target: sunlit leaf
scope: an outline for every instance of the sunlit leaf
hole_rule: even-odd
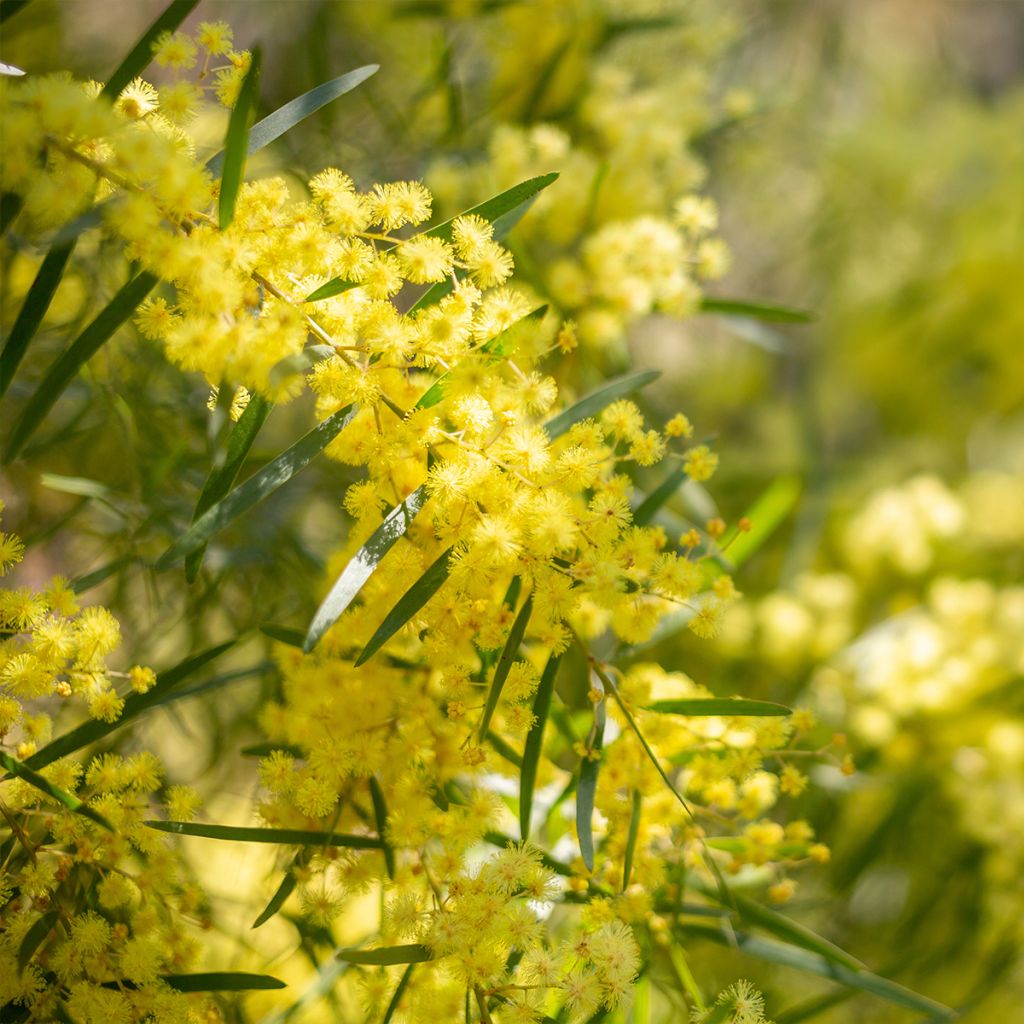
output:
[[[581,856],[588,870],[592,871],[594,866],[593,816],[597,782],[601,763],[601,750],[603,745],[606,720],[606,706],[603,698],[594,704],[594,720],[587,751],[580,763],[576,795],[576,822]],[[604,691],[599,680],[595,679],[591,681],[593,688]]]
[[[249,147],[249,133],[258,97],[258,85],[261,61],[260,48],[253,48],[250,65],[242,82],[237,98],[230,115],[223,156],[218,208],[218,221],[220,229],[224,231],[230,226],[242,180]]]
[[[479,728],[480,736],[485,735],[498,704],[502,690],[525,633],[533,608],[532,594],[527,597],[514,621],[494,671],[490,688]]]
[[[643,794],[640,789],[636,788],[632,790],[631,812],[627,836],[627,842],[624,854],[622,888],[624,892],[628,887],[630,882],[642,811]]]
[[[381,849],[384,843],[380,838],[362,835],[308,830],[229,826],[179,821],[146,820],[143,824],[156,830],[173,834],[227,841],[285,845],[318,845],[326,847],[343,847],[359,849]]]
[[[113,827],[105,817],[72,794],[58,787],[34,770],[4,751],[0,749],[0,764],[13,776],[19,778],[61,804],[68,809],[93,821],[109,831],[114,831]]]
[[[553,440],[565,433],[576,423],[595,416],[613,402],[634,393],[660,377],[660,371],[643,371],[625,375],[615,379],[592,392],[547,422],[544,426],[547,435]]]
[[[717,313],[775,322],[806,323],[814,320],[814,315],[807,311],[791,307],[739,300],[706,296],[701,300],[701,312]]]
[[[644,706],[645,710],[665,714],[685,715],[690,717],[713,716],[753,716],[757,717],[784,716],[792,714],[791,709],[783,705],[766,701],[726,698],[696,698],[694,699],[672,699],[655,701]]]

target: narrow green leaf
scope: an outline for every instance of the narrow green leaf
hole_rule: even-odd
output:
[[[741,951],[759,959],[830,979],[850,988],[875,995],[893,1004],[927,1014],[932,1020],[953,1021],[958,1015],[956,1011],[897,983],[866,970],[854,970],[800,947],[734,930],[727,932],[711,926],[693,924],[681,929],[685,934],[702,936],[727,947],[738,947]]]
[[[199,0],[173,0],[164,11],[147,30],[113,73],[109,77],[100,95],[112,100],[151,63],[153,55],[153,44],[164,31],[175,31],[198,4]]]
[[[633,512],[633,522],[639,526],[648,525],[657,513],[688,478],[685,470],[681,465],[673,468],[659,486],[648,495],[644,499]]]
[[[249,134],[256,107],[261,57],[260,48],[253,48],[251,62],[241,85],[237,99],[230,115],[223,155],[218,209],[219,227],[223,232],[230,226],[243,176],[249,145]]]
[[[504,759],[520,770],[522,766],[522,758],[511,745],[500,736],[492,730],[488,730],[482,739],[492,746],[495,751]]]
[[[415,962],[412,962],[404,971],[382,1019],[382,1024],[389,1024],[398,1008],[403,994],[409,982],[411,976],[415,968]]]
[[[592,392],[547,422],[543,427],[552,441],[565,433],[576,423],[596,415],[613,402],[641,389],[662,375],[659,371],[643,371],[626,375],[613,380]]]
[[[90,819],[109,831],[116,831],[106,818],[73,795],[53,784],[43,776],[7,753],[0,749],[0,763],[11,775],[21,779],[72,811]]]
[[[347,564],[330,591],[317,610],[302,644],[306,653],[312,650],[324,634],[336,621],[354,599],[387,553],[406,532],[412,521],[420,511],[428,498],[426,487],[421,485],[390,511],[381,524]]]
[[[298,746],[271,741],[267,741],[242,747],[240,753],[245,756],[264,757],[276,751],[281,751],[297,758],[306,757],[305,752]]]
[[[299,649],[303,647],[305,635],[300,629],[270,623],[260,626],[259,631],[274,640]]]
[[[44,913],[36,920],[25,934],[19,947],[18,958],[19,973],[23,971],[40,945],[45,941],[58,922],[60,916],[56,910],[51,910]]]
[[[791,307],[724,298],[705,296],[700,303],[702,312],[739,316],[774,322],[806,323],[814,320],[814,315],[807,311]]]
[[[76,243],[72,242],[52,245],[46,255],[29,288],[15,322],[0,354],[0,397],[6,392],[25,353],[32,338],[38,330],[55,294]]]
[[[377,832],[383,838],[386,832],[387,822],[387,810],[382,789],[376,777],[371,775],[368,781]],[[384,839],[383,844],[383,850],[386,868],[389,878],[393,880],[395,876],[395,857],[393,848]]]
[[[344,428],[355,414],[353,407],[348,406],[335,413],[301,438],[280,455],[202,514],[178,540],[160,556],[155,565],[158,570],[169,567],[199,547],[215,534],[284,485],[314,459]]]
[[[287,987],[286,983],[272,976],[241,972],[210,972],[201,973],[160,976],[164,982],[175,991],[192,993],[203,992],[265,990],[283,989]]]
[[[627,843],[624,855],[622,890],[624,893],[629,886],[641,819],[643,794],[640,789],[634,789],[632,793],[632,804],[627,836]]]
[[[302,851],[293,860],[278,887],[266,906],[253,923],[251,928],[255,929],[260,927],[278,913],[297,885],[297,878],[294,870],[302,856]]]
[[[519,809],[520,835],[524,841],[529,838],[533,799],[538,768],[543,746],[544,731],[550,711],[555,681],[560,662],[560,656],[551,656],[545,666],[535,696],[532,710],[534,721],[525,741],[520,778]]]
[[[773,702],[732,698],[696,698],[694,699],[675,699],[655,701],[645,706],[645,710],[665,714],[673,714],[694,717],[719,716],[737,717],[744,716],[757,717],[786,716],[792,714],[792,709]]]
[[[603,745],[606,720],[606,706],[603,697],[594,706],[594,723],[591,735],[593,740],[588,744],[590,756],[586,755],[581,759],[576,795],[576,822],[581,856],[588,870],[592,871],[594,867],[594,846],[592,824],[597,781],[601,762],[600,753]],[[602,682],[594,678],[592,685],[603,692]]]
[[[2,192],[0,196],[0,235],[4,235],[23,207],[23,200],[21,196],[12,192]]]
[[[358,849],[382,849],[383,841],[377,837],[342,833],[307,830],[228,826],[178,821],[147,820],[142,823],[156,830],[174,834],[227,841],[287,845],[318,845],[326,847],[344,847]]]
[[[370,64],[358,68],[322,84],[291,100],[252,126],[248,136],[247,155],[251,156],[286,133],[302,121],[335,99],[355,88],[378,71],[380,66],[376,64]],[[222,150],[207,161],[206,167],[215,175],[221,173],[226,151]]]
[[[434,958],[427,946],[420,944],[407,944],[373,949],[343,949],[338,951],[336,955],[338,959],[355,964],[380,966],[402,964],[410,964],[430,961]]]
[[[26,6],[31,0],[0,0],[0,23],[4,22]]]
[[[403,595],[382,622],[355,662],[356,667],[364,664],[400,629],[414,616],[441,587],[448,578],[449,564],[452,548],[448,548],[429,566],[421,576]]]
[[[498,704],[502,690],[514,660],[521,644],[532,612],[533,603],[532,594],[527,597],[514,621],[494,671],[490,688],[479,728],[480,737],[485,735]]]
[[[228,437],[224,461],[221,465],[212,467],[199,498],[192,518],[193,522],[228,494],[255,440],[258,433],[273,407],[271,402],[257,394],[253,394],[241,415],[232,428]],[[206,548],[205,543],[186,556],[185,571],[186,580],[191,584],[197,578]]]
[[[62,735],[25,760],[25,764],[34,769],[39,769],[86,746],[91,744],[120,729],[128,722],[150,708],[175,699],[174,688],[185,679],[230,649],[238,640],[233,639],[184,660],[176,666],[158,675],[157,681],[150,690],[142,694],[133,693],[125,699],[125,706],[119,719],[112,723],[90,720]]]
[[[84,593],[103,582],[123,567],[131,563],[132,559],[127,556],[122,556],[109,562],[90,573],[77,578],[71,582],[70,589],[76,594]]]
[[[769,486],[746,511],[745,515],[750,521],[750,531],[738,533],[728,544],[727,555],[734,566],[740,566],[756,553],[793,510],[802,491],[802,484],[799,478],[792,476],[781,476],[772,482]]]
[[[8,463],[16,456],[78,371],[130,316],[138,305],[158,282],[156,276],[143,272],[129,280],[107,305],[71,344],[52,366],[24,409],[9,438],[3,460]]]
[[[549,173],[525,181],[505,191],[466,211],[458,216],[474,214],[492,222],[495,227],[495,238],[502,239],[525,214],[537,195],[557,179],[558,173]],[[356,285],[340,278],[335,278],[318,288],[306,298],[306,302],[314,302],[338,294]],[[450,291],[452,285],[446,281],[433,285],[425,295],[413,305],[412,309],[422,308]],[[450,241],[452,236],[452,226],[455,218],[423,231],[422,234]],[[426,295],[434,295],[433,300],[424,302]]]

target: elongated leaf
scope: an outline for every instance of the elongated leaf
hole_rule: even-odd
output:
[[[533,609],[532,594],[527,597],[514,621],[496,666],[479,728],[480,737],[485,735],[498,704],[500,695],[524,636]]]
[[[815,318],[810,312],[790,307],[740,300],[705,296],[701,302],[701,310],[705,312],[747,317],[760,320],[776,322],[805,323],[811,321]]]
[[[772,702],[741,699],[694,698],[696,699],[675,699],[655,701],[645,706],[645,710],[666,714],[682,715],[691,717],[722,716],[734,717],[741,716],[763,717],[791,715],[791,709],[783,705]]]
[[[108,304],[71,344],[52,366],[24,409],[10,436],[3,460],[7,463],[16,456],[78,371],[130,316],[138,305],[157,283],[157,277],[145,272],[137,275],[126,283]]]
[[[353,407],[348,406],[335,413],[301,438],[280,455],[202,514],[190,527],[158,560],[155,567],[161,569],[169,567],[199,547],[215,534],[284,485],[314,459],[344,428],[355,414]]]
[[[410,963],[404,972],[389,1003],[382,1020],[381,1024],[389,1024],[398,1008],[403,994],[415,969],[415,963]]]
[[[251,928],[255,929],[260,927],[278,913],[297,885],[297,879],[295,869],[303,855],[304,850],[294,858],[277,889],[266,906],[253,923]]]
[[[380,66],[376,64],[370,64],[355,69],[320,85],[293,99],[252,126],[248,138],[247,155],[251,156],[283,135],[296,125],[335,99],[355,88],[378,71]],[[210,159],[206,166],[214,174],[220,174],[224,161],[225,154],[223,150]]]
[[[18,194],[11,192],[2,192],[0,196],[0,237],[6,232],[23,207],[23,200]]]
[[[641,818],[643,793],[640,789],[634,789],[632,793],[632,804],[627,836],[627,843],[624,855],[622,889],[624,893],[629,886]]]
[[[259,631],[272,639],[290,646],[302,649],[305,635],[300,629],[270,623],[259,626]]]
[[[238,639],[233,639],[184,660],[176,666],[158,675],[157,681],[150,690],[143,694],[133,693],[127,697],[120,718],[112,723],[90,720],[62,735],[25,760],[25,765],[37,770],[53,762],[101,739],[124,726],[127,722],[153,707],[176,699],[174,689],[184,680],[234,646]]]
[[[665,479],[648,495],[644,499],[633,512],[633,522],[639,526],[648,525],[656,514],[688,478],[683,466],[677,466],[669,472]]]
[[[376,827],[379,835],[384,838],[387,825],[387,810],[382,789],[375,776],[370,775],[369,780],[369,786],[374,813]],[[394,851],[390,844],[384,841],[383,848],[385,863],[389,878],[394,879],[395,873],[395,860]]]
[[[559,176],[553,172],[525,181],[491,198],[460,215],[475,214],[495,224],[495,237],[500,240],[509,232],[527,211],[537,194],[554,182]],[[353,287],[352,283],[336,277],[307,296],[306,302],[313,302],[333,296]],[[451,241],[454,218],[424,231],[424,235]],[[440,282],[428,290],[428,294],[435,293],[439,297],[451,290],[451,282]],[[431,303],[424,303],[422,298],[412,308],[420,308]]]
[[[131,563],[132,559],[126,555],[111,561],[90,573],[77,578],[71,582],[70,589],[76,594],[84,593],[103,582],[123,567]]]
[[[0,397],[6,392],[32,338],[38,329],[53,298],[74,248],[74,241],[51,246],[32,282],[0,356]]]
[[[240,751],[241,755],[259,757],[267,756],[275,751],[281,751],[297,758],[305,757],[306,753],[298,746],[272,741],[266,741],[260,743],[244,746]]]
[[[405,593],[387,615],[355,662],[356,666],[362,665],[371,657],[400,629],[414,616],[441,587],[448,578],[450,556],[453,548],[448,548],[428,567],[422,575]]]
[[[535,696],[532,710],[534,721],[525,741],[520,778],[519,807],[520,834],[523,841],[529,839],[533,799],[538,768],[543,746],[544,733],[550,710],[555,681],[560,662],[560,656],[551,656],[545,666]]]
[[[594,717],[593,740],[589,745],[592,753],[588,756],[584,756],[580,764],[576,796],[576,822],[581,856],[588,870],[593,871],[594,865],[594,846],[592,824],[597,781],[601,762],[600,754],[603,744],[606,721],[606,706],[603,698],[594,705]],[[603,690],[601,682],[596,679],[591,682],[594,688]]]
[[[729,933],[715,927],[693,924],[680,930],[689,935],[699,935],[726,946],[737,946],[741,951],[759,959],[830,979],[850,988],[875,995],[891,1003],[926,1014],[933,1020],[953,1021],[958,1015],[956,1011],[897,983],[866,970],[855,970],[800,947],[734,930]]]
[[[223,232],[230,226],[243,176],[245,163],[249,148],[249,133],[258,97],[258,85],[262,53],[256,48],[252,51],[251,62],[241,85],[238,96],[230,115],[223,156],[218,210],[219,226]]]
[[[43,776],[7,753],[0,749],[0,763],[11,775],[21,779],[72,811],[88,818],[109,831],[115,830],[106,818],[73,795],[53,784]]]
[[[4,22],[23,8],[31,1],[29,0],[0,0],[0,23]]]
[[[388,552],[403,535],[428,499],[426,487],[421,485],[390,511],[381,524],[348,563],[315,614],[302,645],[306,652],[311,651],[325,633],[336,621],[354,599]]]
[[[258,433],[273,407],[269,401],[254,393],[229,434],[224,461],[219,467],[212,468],[198,500],[193,517],[193,522],[228,494],[253,444]],[[206,545],[204,544],[188,555],[185,562],[185,577],[190,584],[195,581],[201,566]]]
[[[363,849],[382,849],[383,841],[377,837],[342,833],[307,830],[229,826],[177,821],[145,820],[145,825],[156,830],[174,834],[227,841],[287,845],[314,845]]]
[[[417,963],[431,961],[433,957],[428,947],[421,944],[408,944],[374,949],[342,949],[336,953],[337,958],[349,963],[379,966]]]
[[[19,947],[18,958],[19,971],[23,971],[40,945],[44,942],[59,920],[59,913],[55,910],[50,910],[41,915],[33,924],[25,934]]]
[[[738,533],[729,543],[726,555],[735,567],[742,565],[760,548],[794,509],[802,489],[802,484],[798,477],[782,476],[773,481],[744,514],[751,522],[750,531]]]
[[[629,374],[613,380],[592,392],[547,422],[543,427],[552,441],[565,433],[576,423],[596,415],[613,402],[643,388],[660,376],[660,371],[643,371]]]
[[[123,89],[149,65],[153,56],[153,44],[164,31],[175,31],[198,4],[199,0],[174,0],[152,24],[114,72],[109,77],[100,95],[112,100],[118,96]]]
[[[170,975],[163,975],[162,980],[170,987],[180,992],[208,992],[231,991],[268,990],[287,988],[286,983],[272,976],[240,972],[210,972],[201,973]]]

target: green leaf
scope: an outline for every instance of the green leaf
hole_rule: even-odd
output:
[[[55,910],[51,910],[44,913],[36,920],[25,934],[19,947],[18,958],[19,973],[23,971],[40,945],[45,941],[59,920],[59,913]]]
[[[671,470],[664,480],[648,495],[644,499],[633,512],[633,522],[639,526],[649,525],[656,514],[688,478],[685,469],[680,465]]]
[[[21,779],[72,811],[88,818],[109,831],[116,831],[107,819],[73,795],[55,785],[21,761],[20,761],[0,749],[0,763],[11,775]]]
[[[2,192],[0,196],[0,235],[4,235],[23,207],[23,200],[21,196],[12,192]]]
[[[294,870],[305,851],[301,851],[293,860],[277,889],[266,906],[253,923],[251,928],[256,929],[277,914],[297,885],[297,878]]]
[[[153,55],[153,44],[164,31],[175,31],[198,4],[199,0],[174,0],[146,31],[115,71],[111,74],[99,95],[112,100],[151,63]]]
[[[222,161],[222,165],[218,212],[220,230],[224,231],[230,226],[242,180],[249,147],[249,133],[258,97],[257,93],[261,60],[260,48],[253,48],[251,62],[241,85],[236,102],[230,115]]]
[[[426,487],[422,484],[391,510],[380,525],[344,568],[334,585],[317,610],[302,644],[303,650],[310,652],[326,632],[336,621],[354,599],[388,552],[405,533],[412,521],[420,511],[428,498]]]
[[[354,663],[357,667],[365,663],[400,629],[414,616],[441,587],[448,578],[450,557],[453,549],[448,548],[429,566],[421,576],[403,595],[382,622]]]
[[[0,23],[4,22],[26,6],[31,0],[0,0]]]
[[[72,242],[51,245],[30,286],[18,315],[0,355],[0,397],[6,392],[26,351],[31,340],[37,331],[55,294],[76,243]]]
[[[245,756],[256,756],[260,757],[267,756],[275,751],[281,751],[299,759],[306,756],[302,748],[294,745],[271,741],[267,741],[246,746],[241,748],[240,753]]]
[[[705,296],[700,303],[702,312],[739,316],[774,322],[806,323],[814,320],[814,315],[810,312],[790,307],[740,300]]]
[[[201,546],[211,537],[280,488],[305,467],[341,432],[355,414],[353,407],[348,406],[335,413],[301,438],[280,455],[202,514],[178,540],[160,556],[155,565],[157,569],[167,568]]]
[[[627,836],[627,843],[624,855],[623,870],[622,890],[624,893],[629,886],[641,818],[643,793],[640,789],[634,789],[632,793],[632,804]]]
[[[548,173],[525,181],[464,212],[461,216],[474,214],[494,223],[495,238],[502,239],[525,214],[539,192],[554,182],[558,178],[558,173]],[[323,285],[307,296],[306,301],[313,302],[333,296],[355,286],[352,282],[336,278]],[[411,308],[417,309],[432,303],[425,300],[427,295],[434,295],[433,301],[448,293],[452,284],[447,281],[433,285]],[[456,217],[423,231],[424,235],[450,241],[452,236],[452,225]]]
[[[156,830],[174,834],[227,841],[287,845],[318,845],[326,847],[344,847],[358,849],[382,849],[383,841],[378,837],[341,833],[307,830],[228,826],[178,821],[147,820],[142,823]]]
[[[545,666],[535,696],[532,710],[534,721],[525,741],[520,778],[519,809],[520,835],[525,842],[529,837],[533,799],[539,762],[542,752],[545,727],[550,711],[555,681],[560,662],[560,656],[551,656]]]
[[[645,710],[665,714],[674,714],[692,717],[721,716],[735,717],[746,716],[760,717],[785,716],[792,714],[791,708],[773,702],[732,698],[699,698],[697,699],[676,699],[655,701],[645,706]]]
[[[322,84],[291,100],[252,126],[248,134],[247,155],[251,156],[286,133],[302,121],[335,99],[355,88],[378,71],[380,66],[376,64],[370,64],[358,68]],[[226,151],[221,151],[208,160],[206,166],[214,174],[221,173]]]
[[[606,706],[603,697],[594,706],[594,723],[588,748],[595,756],[584,756],[580,764],[576,796],[576,822],[581,856],[588,870],[593,871],[594,865],[594,846],[592,824],[597,781],[601,762],[600,753],[603,745],[606,720]],[[591,682],[595,689],[603,690],[601,682],[595,679]]]
[[[223,464],[212,467],[199,498],[192,518],[193,522],[228,494],[253,444],[258,433],[273,407],[268,400],[256,394],[252,394],[244,410],[229,434]],[[197,578],[206,547],[205,543],[187,556],[185,563],[185,579],[191,584]]]
[[[39,769],[86,746],[96,742],[123,727],[127,722],[153,707],[176,699],[174,688],[185,679],[228,650],[236,643],[238,639],[233,639],[184,660],[176,666],[158,675],[157,681],[150,690],[142,694],[134,693],[125,698],[125,706],[119,719],[112,723],[90,720],[62,735],[25,760],[25,764],[34,769]]]
[[[410,964],[430,961],[434,958],[427,946],[420,944],[408,944],[374,949],[357,949],[353,948],[339,950],[336,955],[338,959],[355,964],[380,966],[400,964]]]
[[[741,951],[759,959],[830,979],[850,988],[875,995],[891,1003],[926,1014],[933,1020],[952,1021],[958,1016],[956,1011],[897,983],[866,970],[855,970],[800,947],[734,930],[727,932],[711,926],[692,924],[680,930],[689,935],[699,935],[728,947],[738,947]]]
[[[576,423],[596,415],[613,402],[641,389],[662,375],[659,371],[643,371],[626,375],[613,380],[592,392],[550,420],[543,427],[552,441],[565,433]]]
[[[16,456],[78,371],[130,316],[138,305],[157,283],[157,277],[145,272],[130,279],[96,317],[71,344],[52,366],[30,399],[9,437],[3,461],[8,463]]]
[[[488,730],[484,735],[482,739],[491,745],[496,752],[503,758],[518,769],[522,768],[522,758],[511,745],[499,735],[492,730]]]
[[[283,989],[287,987],[286,983],[272,976],[241,972],[210,972],[161,976],[163,982],[176,991],[193,993],[203,992],[265,990]]]
[[[376,777],[371,775],[368,780],[376,827],[379,835],[383,838],[386,832],[387,820],[387,809],[382,790]],[[395,860],[394,851],[389,843],[383,840],[383,849],[386,868],[389,878],[393,880],[395,876]]]
[[[799,478],[792,476],[781,476],[772,482],[744,514],[751,522],[751,530],[737,534],[728,544],[727,555],[732,564],[738,567],[748,560],[766,541],[794,509],[802,489],[802,484]]]
[[[415,963],[410,963],[404,972],[389,1003],[382,1020],[382,1024],[389,1024],[398,1008],[399,1004],[413,972],[415,968]]]
[[[300,629],[269,623],[259,627],[260,632],[274,640],[299,649],[303,646],[305,634]]]
[[[532,594],[527,597],[514,621],[496,666],[479,728],[480,737],[485,735],[498,704],[500,695],[512,665],[523,639],[532,611],[533,602]]]

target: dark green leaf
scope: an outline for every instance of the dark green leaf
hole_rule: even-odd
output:
[[[353,70],[318,86],[288,102],[252,126],[248,136],[247,155],[251,156],[283,135],[296,125],[335,99],[355,88],[379,70],[379,65],[371,64]],[[226,151],[221,151],[207,161],[206,167],[214,174],[219,174],[223,166]]]
[[[175,821],[148,820],[143,823],[153,829],[173,834],[229,841],[287,845],[314,845],[363,849],[381,849],[384,841],[376,837],[341,833],[307,830],[228,826]]]
[[[405,593],[387,615],[355,662],[356,666],[362,665],[371,657],[400,629],[414,616],[441,587],[448,578],[449,564],[452,548],[448,548],[428,567],[422,575]]]
[[[4,22],[26,6],[31,0],[0,0],[0,23]]]
[[[389,1024],[397,1010],[403,994],[409,982],[411,976],[415,968],[415,963],[410,963],[404,972],[389,1003],[382,1020],[382,1024]]]
[[[74,241],[52,245],[48,251],[30,286],[18,315],[0,355],[0,397],[6,392],[32,338],[38,329],[53,298],[75,245]]]
[[[148,29],[118,67],[108,79],[100,95],[113,100],[120,94],[122,90],[150,64],[153,54],[153,44],[164,31],[175,31],[197,5],[200,0],[173,0],[164,11]]]
[[[0,763],[11,775],[21,779],[72,811],[88,818],[109,831],[115,831],[106,818],[73,795],[58,787],[30,767],[0,749]]]
[[[613,402],[643,388],[660,376],[660,371],[643,371],[629,374],[613,380],[592,392],[550,420],[543,427],[552,441],[566,432],[576,423],[596,415]]]
[[[36,920],[25,934],[19,947],[18,960],[19,971],[23,971],[40,945],[44,942],[57,923],[60,914],[55,910],[51,910],[44,913]]]
[[[282,989],[287,987],[286,983],[271,976],[241,972],[210,972],[202,973],[171,975],[162,975],[162,980],[170,987],[180,992],[204,992],[266,990]]]
[[[94,743],[122,727],[130,720],[153,707],[176,699],[174,688],[186,678],[231,648],[238,641],[233,639],[188,658],[174,667],[158,675],[156,684],[147,692],[142,694],[133,693],[125,699],[125,706],[119,719],[112,723],[90,720],[64,734],[51,742],[26,760],[25,764],[34,769],[39,769],[90,744]]]
[[[8,440],[4,461],[8,462],[15,457],[45,417],[62,392],[78,371],[130,316],[139,304],[157,283],[157,278],[149,273],[141,273],[127,282],[108,304],[71,344],[53,365],[26,405]]]
[[[542,752],[544,732],[551,705],[555,681],[560,661],[560,656],[551,656],[545,666],[535,696],[532,710],[534,721],[525,741],[520,778],[519,811],[520,831],[521,838],[525,841],[529,838],[533,798],[539,762]]]
[[[518,768],[522,768],[522,758],[510,744],[492,730],[488,730],[482,738],[504,759],[513,765]]]
[[[803,486],[798,477],[783,476],[776,479],[750,507],[745,514],[751,524],[750,531],[738,533],[728,544],[727,555],[734,566],[740,566],[760,548],[792,511],[796,504]]]
[[[384,838],[387,824],[387,809],[382,790],[375,776],[370,775],[369,780],[369,786],[374,813],[376,827],[379,835]],[[389,878],[393,880],[395,875],[395,862],[394,849],[384,840],[383,848],[385,863]]]
[[[639,526],[647,525],[653,520],[654,516],[688,478],[685,470],[681,465],[671,470],[662,483],[643,500],[633,513],[633,522]]]
[[[659,700],[645,706],[645,710],[666,714],[674,714],[692,717],[713,716],[752,716],[757,717],[784,716],[792,714],[791,708],[773,702],[728,698],[724,699],[712,698]]]
[[[537,194],[557,179],[558,173],[550,173],[524,181],[459,215],[475,214],[493,223],[495,227],[495,237],[501,240],[527,211]],[[307,296],[306,302],[314,302],[338,294],[356,285],[336,277]],[[451,241],[454,218],[426,230],[422,234]],[[451,282],[440,282],[432,287],[412,308],[416,309],[432,303],[425,300],[426,295],[435,295],[434,301],[451,290]]]
[[[274,894],[266,906],[253,923],[251,927],[256,929],[277,914],[296,887],[297,881],[294,869],[302,855],[301,852],[293,861]]]
[[[241,415],[232,428],[228,438],[223,464],[212,468],[198,500],[193,517],[193,522],[228,494],[261,428],[272,408],[272,403],[257,394],[253,394]],[[192,583],[198,575],[206,547],[204,543],[187,556],[185,562],[185,574],[187,582]]]
[[[255,113],[261,58],[260,49],[253,48],[250,65],[240,88],[237,99],[230,115],[223,156],[218,210],[219,226],[222,231],[226,230],[231,224],[239,190],[242,182],[245,164],[249,148],[249,131]]]
[[[588,754],[583,757],[580,764],[576,796],[576,822],[581,856],[588,870],[593,871],[594,865],[594,847],[592,823],[597,782],[601,761],[600,754],[603,744],[606,721],[606,704],[603,698],[594,704],[594,723],[588,748]],[[591,686],[603,692],[602,682],[594,678]]]
[[[812,321],[815,317],[810,312],[790,307],[738,300],[705,296],[700,303],[702,312],[739,316],[766,321],[779,322],[804,323]]]
[[[90,573],[77,578],[71,582],[70,589],[76,594],[84,593],[103,582],[123,567],[131,563],[132,559],[126,555],[111,561]]]
[[[2,192],[0,196],[0,235],[4,235],[23,207],[23,200],[21,196],[12,192]]]
[[[624,855],[622,888],[623,892],[628,888],[631,876],[641,817],[643,796],[641,790],[635,788],[632,793],[632,804],[627,836],[627,843]]]
[[[320,453],[344,428],[356,413],[350,405],[335,413],[301,438],[280,455],[206,511],[190,527],[157,561],[156,568],[162,569],[174,564],[207,541],[210,537],[284,485]]]
[[[298,746],[271,741],[267,741],[242,747],[240,753],[246,756],[267,756],[275,751],[281,751],[297,758],[305,757],[305,752]]]
[[[377,966],[418,963],[432,960],[433,956],[428,948],[421,944],[408,944],[374,949],[342,949],[337,952],[337,958],[350,963]]]
[[[305,635],[300,629],[274,624],[265,624],[259,627],[260,632],[274,640],[299,649],[303,646]]]
[[[496,666],[479,728],[480,735],[485,736],[498,703],[502,689],[523,639],[532,611],[532,594],[527,597],[514,621]]]
[[[336,621],[356,596],[387,553],[403,535],[428,498],[426,487],[421,485],[390,511],[381,524],[348,563],[316,612],[302,645],[306,652],[311,651],[323,635]]]

